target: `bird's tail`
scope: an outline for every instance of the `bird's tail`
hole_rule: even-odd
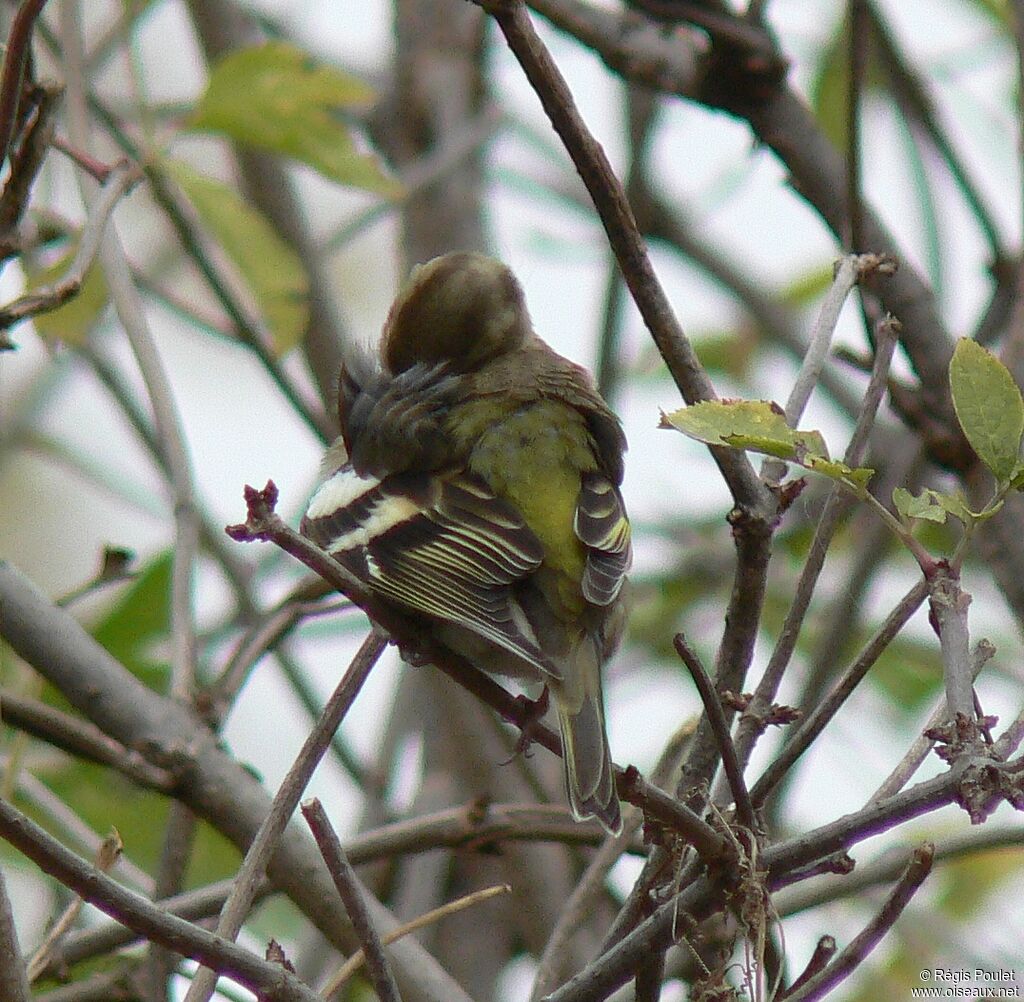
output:
[[[567,686],[563,683],[550,686],[558,714],[563,748],[563,764],[568,797],[573,816],[580,820],[595,816],[607,831],[616,835],[623,829],[605,726],[600,667],[596,652],[594,657],[583,656],[578,658],[572,680],[580,684]]]

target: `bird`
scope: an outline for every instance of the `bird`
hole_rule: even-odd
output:
[[[626,442],[621,423],[597,391],[586,370],[555,352],[534,330],[519,281],[505,264],[482,253],[457,251],[417,266],[386,316],[377,355],[352,350],[340,371],[338,413],[342,436],[328,450],[300,527],[302,533],[340,562],[376,596],[426,625],[432,638],[489,674],[546,686],[558,716],[568,803],[576,820],[595,818],[612,834],[622,829],[605,721],[601,671],[619,643],[627,617],[626,581],[632,558],[630,525],[620,491]]]

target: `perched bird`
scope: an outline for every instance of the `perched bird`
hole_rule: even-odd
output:
[[[301,531],[336,558],[380,596],[429,624],[432,636],[486,672],[546,684],[559,716],[568,800],[577,819],[596,816],[609,831],[619,831],[621,822],[604,722],[601,669],[619,641],[625,616],[623,586],[631,561],[630,529],[619,488],[626,445],[621,427],[584,370],[556,353],[534,333],[520,286],[508,267],[477,253],[451,253],[418,267],[392,306],[382,333],[379,363],[356,357],[342,371],[339,406],[342,436],[325,458],[322,483],[311,498]]]

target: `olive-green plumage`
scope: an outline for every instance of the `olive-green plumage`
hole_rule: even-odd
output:
[[[343,371],[339,409],[345,454],[327,464],[325,481],[311,500],[302,530],[360,575],[376,592],[432,623],[438,639],[488,672],[546,683],[553,697],[561,726],[568,796],[576,817],[595,816],[613,832],[621,825],[604,723],[600,670],[618,642],[624,620],[623,586],[631,556],[629,527],[619,491],[625,442],[619,422],[599,396],[585,371],[554,352],[533,331],[518,282],[503,264],[480,254],[454,253],[417,268],[390,311],[383,333],[379,368],[360,360]]]

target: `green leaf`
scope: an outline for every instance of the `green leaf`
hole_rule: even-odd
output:
[[[835,264],[834,260],[829,261],[804,273],[791,282],[782,290],[781,297],[786,304],[795,307],[806,307],[816,302],[830,289],[835,277]]]
[[[180,162],[172,162],[166,167],[238,270],[259,306],[272,335],[274,353],[280,357],[297,345],[305,333],[309,316],[309,279],[296,252],[280,238],[263,215],[243,201],[232,189],[215,179],[198,173]]]
[[[850,94],[849,20],[843,17],[838,23],[836,31],[822,52],[816,77],[811,84],[811,102],[819,125],[838,150],[845,150],[848,143],[848,113]],[[868,61],[862,86],[863,95],[884,91],[887,87],[887,75],[878,58],[875,45],[868,45]]]
[[[782,411],[776,404],[766,401],[735,400],[731,401],[704,401],[662,416],[661,426],[675,428],[690,437],[707,444],[726,446],[769,455],[796,464],[814,472],[848,483],[860,493],[864,490],[874,471],[866,468],[852,468],[840,462],[829,459],[826,444],[820,432],[795,430],[789,427]]]
[[[341,115],[345,112],[362,111],[374,100],[374,91],[361,79],[319,62],[307,53],[284,42],[274,41],[233,52],[214,66],[205,93],[200,97],[191,124],[196,130],[218,133],[235,141],[298,160],[340,184],[369,190],[387,197],[397,197],[401,192],[400,186],[385,174],[377,158],[358,151]]]
[[[100,318],[109,299],[108,288],[101,268],[94,266],[89,268],[77,293],[66,303],[54,310],[36,315],[32,321],[39,336],[47,340],[58,341],[71,345],[81,345]],[[28,291],[33,291],[58,282],[66,273],[77,251],[78,241],[76,236],[68,249],[50,264],[40,267],[35,267],[29,259],[24,259]]]
[[[829,460],[816,455],[808,455],[801,464],[807,469],[826,476],[834,480],[846,482],[856,490],[858,495],[862,495],[874,474],[874,470],[870,468],[853,468],[839,461]]]
[[[893,502],[900,515],[907,519],[923,519],[941,524],[945,523],[948,513],[948,509],[938,502],[935,496],[936,492],[929,489],[922,490],[920,494],[916,496],[906,489],[898,486],[893,492]]]
[[[670,426],[699,441],[713,445],[722,445],[762,453],[795,462],[801,461],[801,457],[810,453],[827,459],[827,448],[819,432],[798,432],[787,425],[782,411],[775,403],[764,401],[735,400],[731,401],[703,401],[662,416],[662,427]]]
[[[1024,401],[1012,376],[1003,364],[982,346],[969,339],[961,339],[955,349],[949,370],[950,385],[956,415],[969,442],[982,461],[1000,481],[1009,481],[1017,469],[1022,435],[1024,431]]]
[[[170,596],[172,565],[172,552],[167,550],[157,556],[143,568],[110,611],[92,630],[93,637],[112,655],[134,674],[152,687],[161,689],[167,673],[164,666],[154,662],[151,656],[151,649],[156,642],[167,637],[170,631]]]

